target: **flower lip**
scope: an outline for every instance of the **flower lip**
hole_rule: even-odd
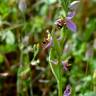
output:
[[[71,96],[71,86],[68,84],[66,87],[65,92],[64,90],[64,95],[62,96]]]
[[[60,26],[58,27],[62,27],[65,23],[64,19],[57,19],[55,23],[55,25]]]

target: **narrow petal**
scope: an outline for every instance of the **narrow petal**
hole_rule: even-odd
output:
[[[76,32],[77,28],[75,23],[73,22],[71,21],[73,20],[66,20],[66,24],[67,28],[74,32]]]
[[[74,2],[70,3],[69,7],[71,10],[75,10],[80,2],[79,0],[75,0],[77,1],[72,1]]]
[[[68,12],[68,17],[67,15],[66,19],[72,19],[75,15],[75,11],[70,11],[72,12]]]

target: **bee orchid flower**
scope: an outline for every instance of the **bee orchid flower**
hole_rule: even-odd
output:
[[[66,87],[65,92],[64,90],[64,95],[62,96],[71,96],[71,86],[68,84]]]
[[[60,19],[56,20],[55,24],[60,27],[65,26],[69,29],[74,32],[76,32],[77,28],[76,25],[72,20],[72,19],[75,15],[75,11],[70,11],[72,12],[68,12],[68,15],[64,18],[66,19]]]

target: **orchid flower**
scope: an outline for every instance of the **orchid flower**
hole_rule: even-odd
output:
[[[68,71],[70,66],[72,65],[70,64],[69,64],[67,60],[65,61],[63,61],[61,62],[63,66],[63,69],[66,71]]]
[[[66,25],[67,28],[74,32],[78,31],[77,30],[76,24],[72,21],[72,19],[75,15],[75,14],[77,7],[80,2],[79,0],[77,0],[73,1],[73,2],[68,5],[70,6],[68,6],[71,11],[68,12],[67,16],[63,19],[59,19],[54,23],[58,26],[61,27],[65,25]]]
[[[62,96],[71,96],[71,86],[69,85],[67,85],[65,91],[64,90],[64,95]]]
[[[45,47],[44,49],[49,49],[53,43],[52,37],[50,37],[49,42]]]
[[[77,28],[76,25],[72,20],[72,19],[75,15],[75,11],[71,11],[73,12],[68,12],[67,18],[66,16],[65,19],[60,19],[56,20],[55,24],[60,27],[64,26],[65,24],[67,28],[74,32],[76,32]]]

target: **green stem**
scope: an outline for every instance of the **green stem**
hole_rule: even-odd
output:
[[[63,96],[62,91],[62,77],[61,66],[60,65],[61,59],[58,60],[60,60],[59,63],[58,69],[59,67],[58,71],[59,69],[59,78],[57,82],[58,82],[58,96]]]
[[[62,82],[60,80],[58,83],[58,96],[63,96],[62,93]]]

